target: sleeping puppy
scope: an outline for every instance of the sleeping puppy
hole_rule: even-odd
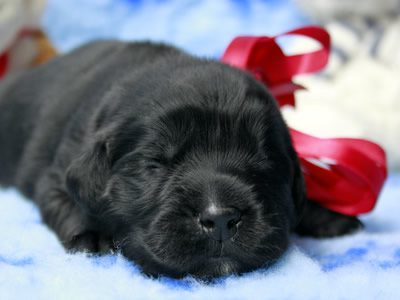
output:
[[[302,173],[288,131],[275,101],[264,85],[247,73],[215,61],[194,58],[172,47],[159,44],[104,41],[89,44],[33,70],[6,78],[0,85],[0,181],[3,186],[15,186],[38,205],[44,222],[55,232],[66,249],[94,253],[109,253],[116,249],[139,265],[145,273],[157,276],[161,274],[179,278],[189,274],[201,278],[243,273],[271,264],[287,250],[290,231],[319,238],[349,233],[360,226],[358,219],[331,212],[306,199]]]

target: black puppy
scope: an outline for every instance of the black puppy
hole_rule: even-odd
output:
[[[63,245],[69,250],[107,253],[116,248],[143,268],[144,272],[155,275],[163,274],[175,277],[191,274],[197,277],[214,276],[247,272],[272,263],[286,250],[290,231],[318,237],[345,234],[359,227],[360,223],[356,218],[339,215],[306,200],[302,173],[285,124],[275,101],[266,88],[249,74],[218,62],[195,58],[169,46],[147,43],[96,42],[85,46],[36,69],[6,78],[0,85],[0,181],[3,186],[16,186],[28,198],[33,199],[40,209],[44,222],[55,231]]]

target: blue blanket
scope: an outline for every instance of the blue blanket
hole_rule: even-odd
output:
[[[178,280],[163,278],[157,280],[144,277],[134,263],[126,260],[121,256],[87,257],[83,254],[66,254],[55,236],[42,222],[37,208],[13,189],[0,190],[0,299],[329,299],[400,299],[400,174],[391,174],[375,210],[370,214],[360,217],[366,226],[363,230],[355,234],[339,238],[320,240],[293,236],[290,249],[274,267],[241,276],[222,279],[211,285],[204,285],[192,279]],[[52,0],[49,5],[43,20],[44,27],[61,51],[66,51],[90,40],[103,38],[163,40],[179,46],[194,54],[211,57],[219,57],[226,46],[233,37],[240,34],[267,35],[279,33],[308,22],[289,1],[234,1],[222,0],[192,1],[170,0],[164,1],[92,0]]]

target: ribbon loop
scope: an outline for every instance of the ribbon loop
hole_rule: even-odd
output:
[[[328,62],[329,58],[330,44],[330,38],[328,33],[323,29],[319,27],[315,26],[307,26],[276,36],[274,40],[278,37],[289,35],[299,35],[308,37],[320,43],[322,49],[309,53],[287,56],[285,57],[286,63],[288,70],[288,74],[291,78],[296,75],[316,72],[320,71],[325,67]]]
[[[314,26],[300,28],[274,37],[264,37],[242,36],[237,37],[233,40],[225,51],[221,59],[222,61],[240,69],[246,69],[252,73],[266,85],[267,85],[278,101],[280,106],[289,105],[294,106],[294,91],[304,88],[292,82],[292,77],[299,74],[314,72],[321,70],[327,64],[329,56],[330,42],[329,35],[324,29]],[[288,35],[300,35],[308,37],[320,43],[321,49],[310,53],[286,56],[276,42],[276,38]]]

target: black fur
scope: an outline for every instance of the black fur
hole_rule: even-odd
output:
[[[180,277],[190,274],[199,277],[243,273],[272,263],[287,249],[289,233],[297,228],[300,234],[316,236],[332,236],[349,232],[360,225],[357,219],[333,213],[306,200],[303,180],[296,154],[292,146],[289,134],[275,101],[266,88],[249,74],[218,62],[195,58],[169,46],[147,43],[124,43],[109,41],[89,44],[36,69],[6,78],[0,85],[0,181],[3,186],[15,185],[27,197],[33,199],[40,208],[44,222],[54,230],[65,247],[73,251],[87,251],[95,253],[107,253],[116,248],[140,265],[145,273]],[[212,205],[218,208],[233,208],[240,211],[241,220],[236,226],[236,233],[231,239],[219,241],[209,238],[199,222],[199,215]]]

